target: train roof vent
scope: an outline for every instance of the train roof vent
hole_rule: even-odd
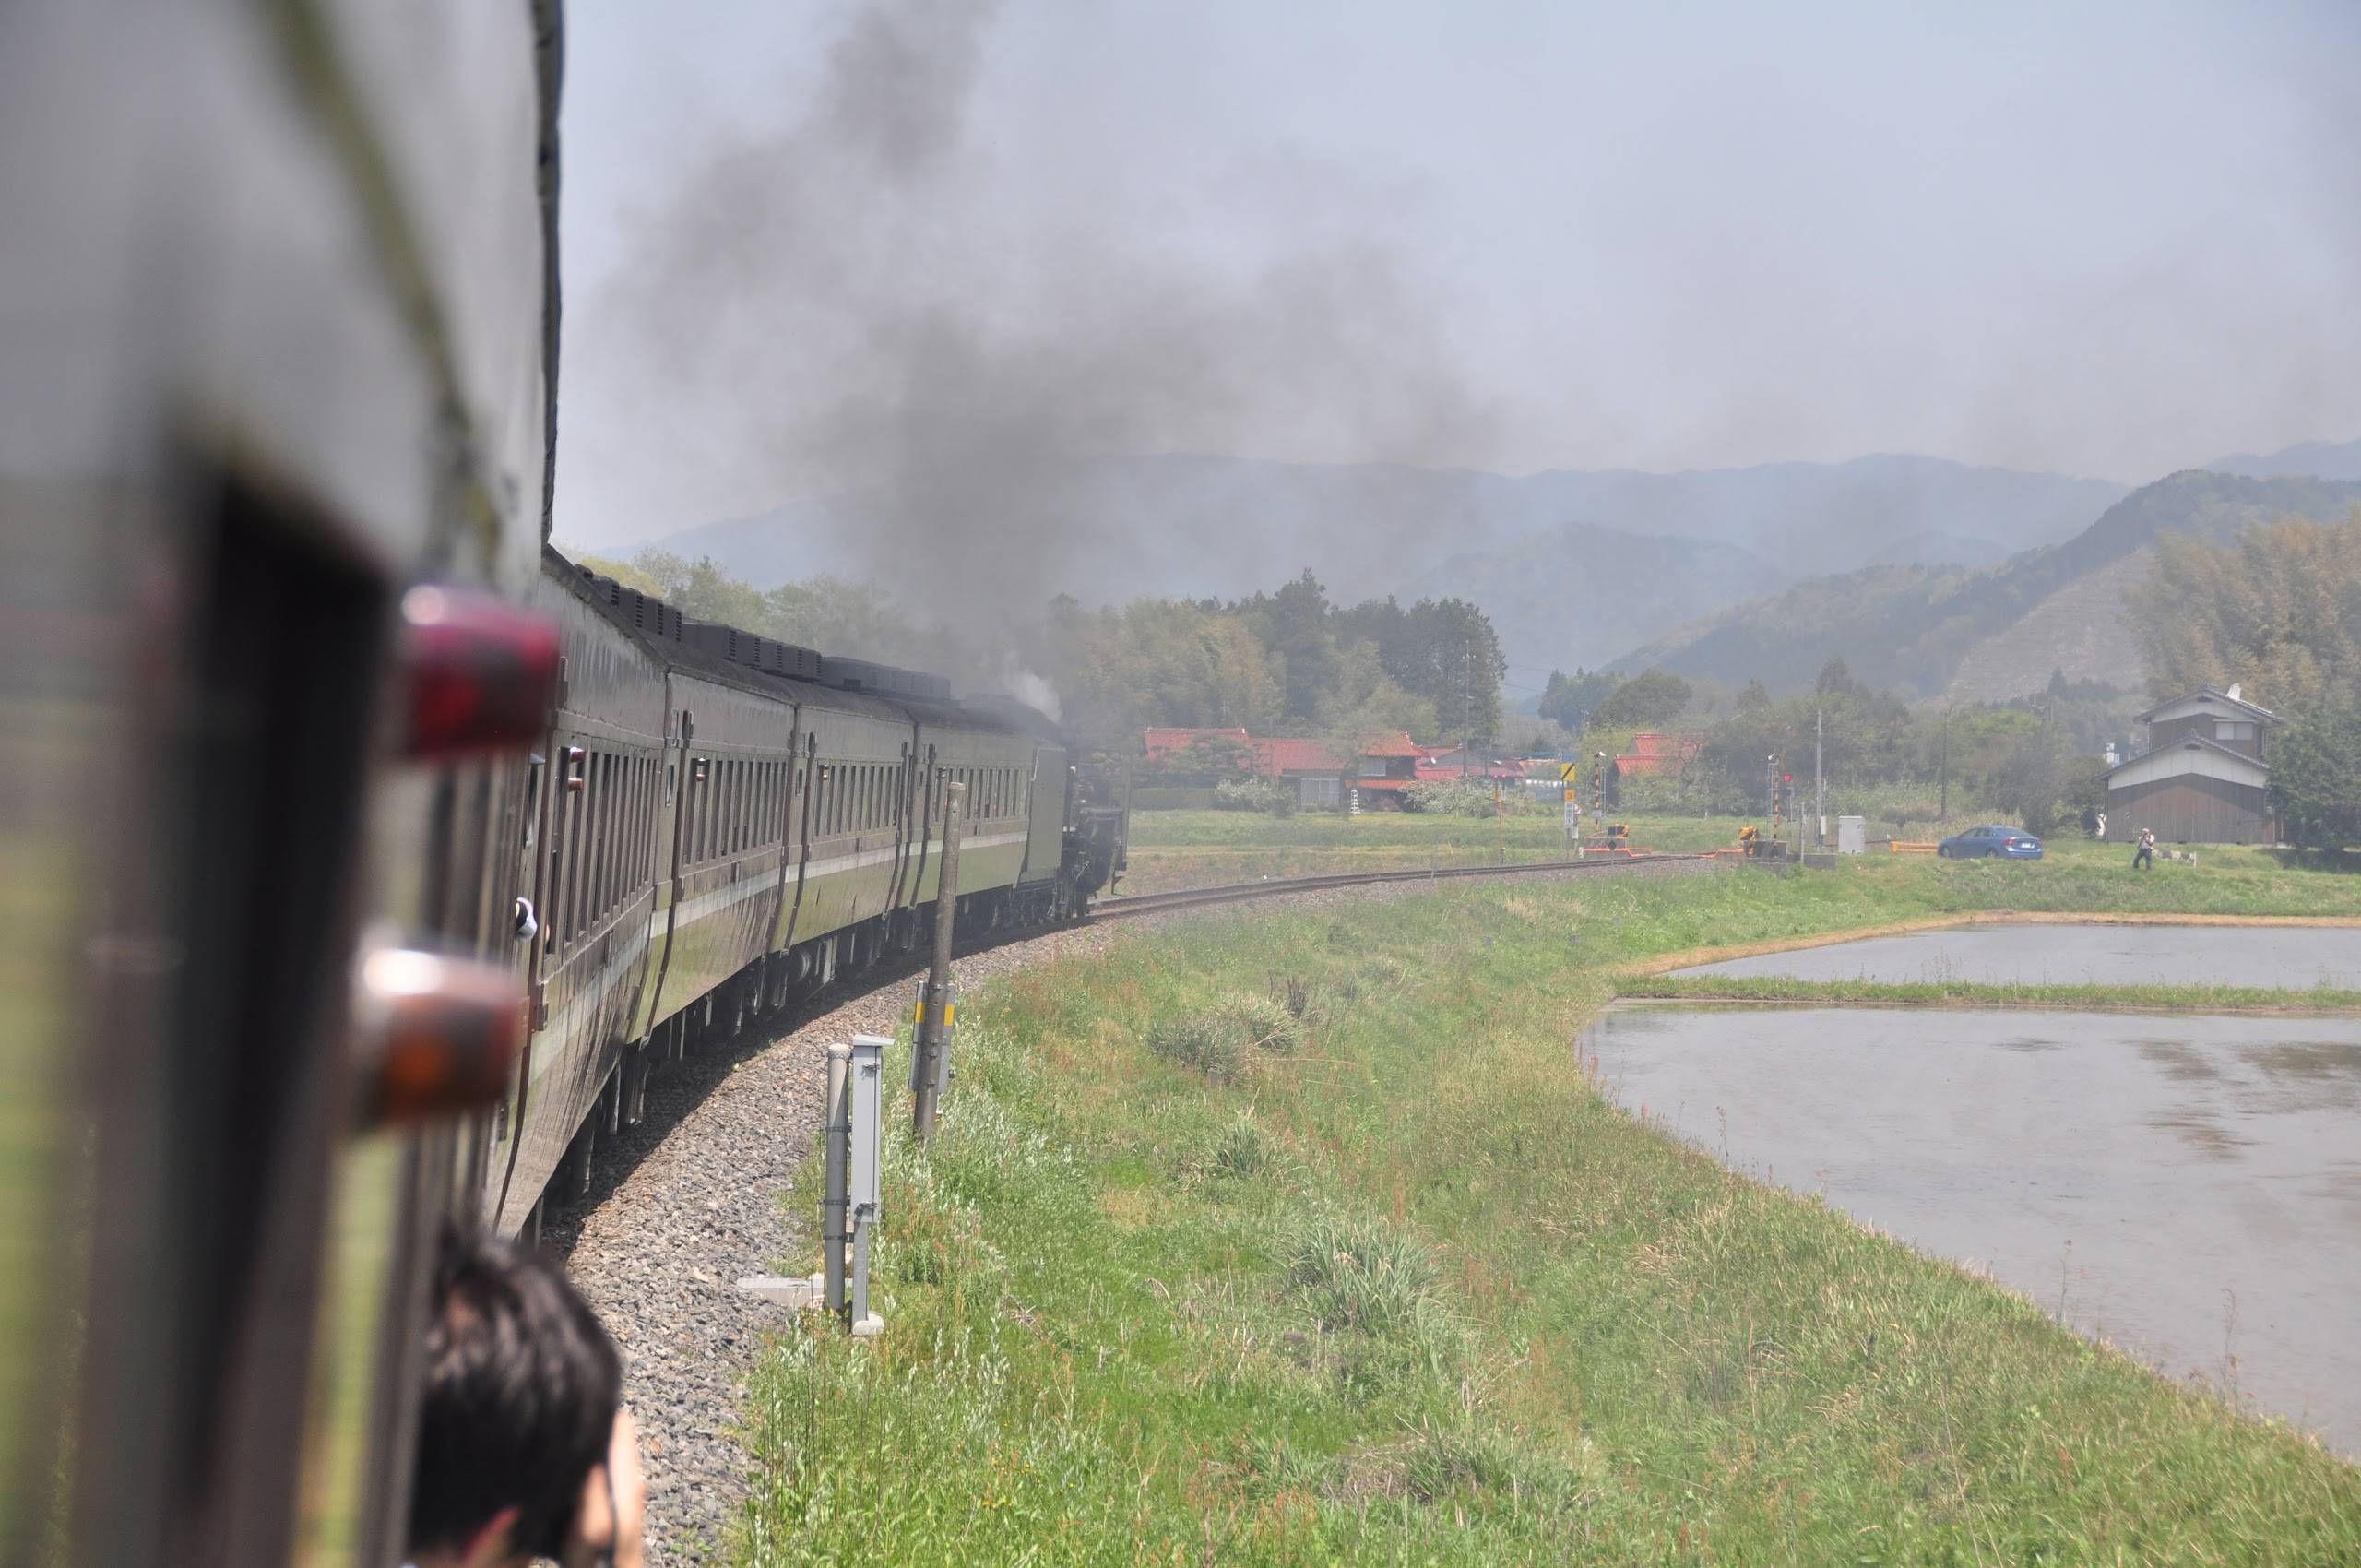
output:
[[[808,680],[820,679],[824,661],[818,652],[719,624],[690,620],[680,634],[681,640],[710,655],[770,675]]]
[[[947,679],[861,659],[825,657],[821,659],[819,678],[823,683],[841,689],[931,701],[948,701],[951,695]]]
[[[601,597],[638,631],[655,638],[682,640],[683,621],[681,612],[656,598],[621,584],[617,579],[577,566],[576,570]]]

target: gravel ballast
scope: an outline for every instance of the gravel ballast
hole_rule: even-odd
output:
[[[671,1064],[649,1083],[645,1122],[599,1145],[592,1190],[582,1206],[552,1217],[542,1236],[613,1334],[623,1357],[627,1399],[640,1424],[648,1490],[649,1562],[708,1562],[720,1557],[725,1527],[744,1493],[750,1458],[733,1433],[747,1371],[787,1309],[737,1287],[738,1279],[816,1255],[816,1217],[789,1216],[780,1199],[814,1145],[825,1046],[860,1033],[892,1034],[904,1018],[915,968],[908,964],[856,982],[870,989],[849,996],[840,990],[751,1027],[737,1039]],[[1044,957],[1095,953],[1179,921],[1240,918],[1277,902],[1298,909],[1424,895],[1427,885],[1412,883],[1332,889],[1060,930],[962,956],[955,967],[964,992]],[[1713,866],[1696,861],[1619,867],[1617,874],[1681,874]]]

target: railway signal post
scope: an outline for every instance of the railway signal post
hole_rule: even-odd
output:
[[[966,784],[955,780],[946,784],[943,812],[943,837],[931,968],[920,1000],[914,1030],[912,1067],[912,1124],[915,1136],[922,1144],[931,1139],[941,1095],[949,1076],[949,1054],[955,1006],[951,970],[957,892],[959,850],[966,796]]]

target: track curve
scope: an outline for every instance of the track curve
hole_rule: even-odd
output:
[[[1708,855],[1615,851],[1591,860],[1520,862],[1504,865],[1406,869],[1270,879],[1093,901],[1087,914],[1091,922],[1123,919],[1216,904],[1366,885],[1510,877],[1527,874],[1606,873],[1637,865],[1713,859]]]

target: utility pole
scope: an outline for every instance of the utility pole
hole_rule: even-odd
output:
[[[1943,711],[1940,762],[1940,803],[1938,821],[1948,823],[1948,772],[1949,752],[1949,725],[1952,710],[1948,706]]]
[[[1472,751],[1472,643],[1463,635],[1463,779],[1467,776],[1469,757]]]
[[[951,978],[960,843],[966,792],[965,783],[952,780],[945,788],[943,824],[943,834],[931,969],[918,1011],[913,1047],[912,1079],[912,1123],[914,1134],[921,1144],[930,1141],[948,1066],[947,1059],[955,1019],[955,996]]]
[[[1816,841],[1824,844],[1825,836],[1824,775],[1823,766],[1824,710],[1815,709],[1815,815]]]

